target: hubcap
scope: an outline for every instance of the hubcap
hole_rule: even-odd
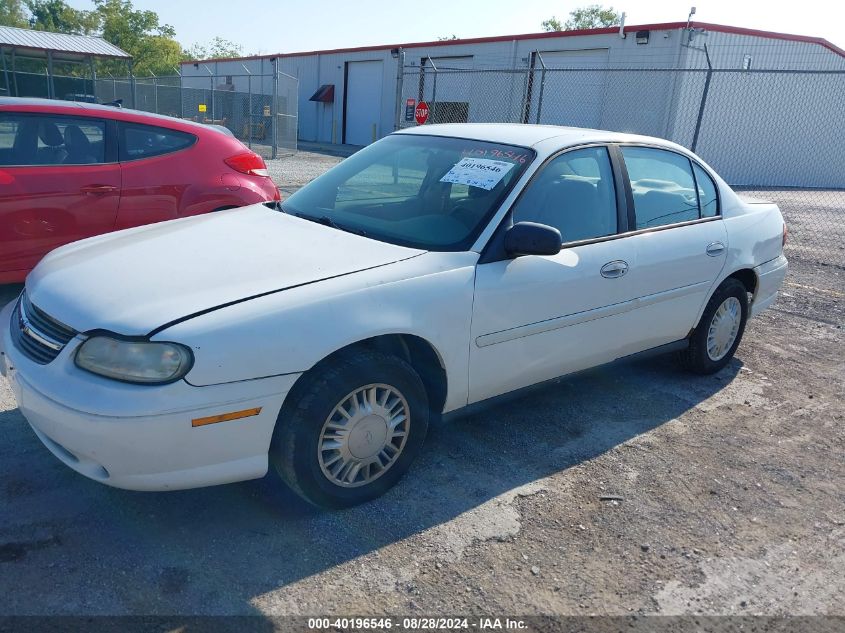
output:
[[[722,302],[714,314],[709,327],[707,339],[707,351],[709,358],[713,361],[719,361],[728,353],[736,339],[741,321],[741,306],[739,300],[735,297],[729,297]]]
[[[323,425],[318,446],[318,459],[322,472],[332,483],[344,487],[358,487],[372,482],[386,472],[396,461],[401,454],[406,442],[410,425],[409,407],[405,397],[395,388],[385,384],[371,384],[357,389],[346,396],[335,406]]]

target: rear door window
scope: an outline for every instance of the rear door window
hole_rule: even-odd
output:
[[[166,154],[182,150],[196,143],[197,137],[188,133],[155,126],[130,123],[120,123],[121,139],[119,154],[121,162],[137,160]]]
[[[74,117],[28,114],[0,113],[0,165],[11,166],[40,166],[100,164],[105,163],[105,142],[106,126],[105,121],[83,117]]]
[[[631,185],[634,202],[637,230],[699,219],[699,198],[689,159],[684,156],[671,151],[646,147],[622,146],[621,148]]]

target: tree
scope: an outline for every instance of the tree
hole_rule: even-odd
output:
[[[0,0],[0,26],[9,26],[23,28],[29,27],[29,22],[27,18],[22,0]]]
[[[557,31],[582,30],[616,26],[621,23],[621,15],[611,7],[606,8],[601,5],[593,4],[570,11],[569,19],[563,25],[555,16],[543,22],[542,26],[545,31]]]
[[[559,31],[563,31],[563,25],[559,19],[555,15],[550,18],[542,22],[542,27],[544,31],[548,32]]]
[[[26,0],[25,4],[31,16],[28,21],[30,28],[37,30],[73,34],[89,34],[97,29],[98,23],[96,15],[92,12],[74,9],[61,0]]]
[[[130,0],[94,0],[95,8],[93,12],[97,15],[100,27],[100,35],[107,41],[123,49],[133,57],[133,64],[136,74],[172,74],[182,59],[183,53],[181,46],[175,39],[175,31],[172,26],[160,23],[157,13],[147,10],[135,10]],[[115,73],[125,72],[116,67]]]
[[[242,56],[243,52],[241,45],[218,36],[205,44],[196,43],[186,50],[184,57],[187,60],[194,60],[227,58],[238,57]]]

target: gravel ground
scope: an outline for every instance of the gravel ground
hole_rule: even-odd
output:
[[[694,614],[845,615],[845,479],[844,382],[845,270],[795,258],[782,296],[774,307],[750,323],[734,361],[714,377],[696,377],[679,371],[670,357],[601,368],[561,380],[530,395],[432,430],[424,454],[406,478],[383,498],[359,508],[329,514],[308,507],[269,476],[259,481],[174,493],[140,493],[111,489],[81,477],[58,462],[38,441],[18,411],[4,379],[0,387],[0,614],[248,614],[268,616],[294,614],[375,615],[380,614]],[[304,183],[335,158],[312,157],[303,166],[293,159],[273,162],[277,182]],[[10,299],[19,289],[0,289]]]
[[[342,158],[318,153],[301,151],[296,153],[273,160],[266,161],[270,175],[281,191],[285,198],[342,160]]]

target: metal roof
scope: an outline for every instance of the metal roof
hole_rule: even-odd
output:
[[[5,26],[0,26],[0,46],[28,52],[49,51],[54,53],[58,59],[78,59],[82,57],[91,56],[115,58],[132,58],[129,54],[99,37],[92,36],[64,34]]]

